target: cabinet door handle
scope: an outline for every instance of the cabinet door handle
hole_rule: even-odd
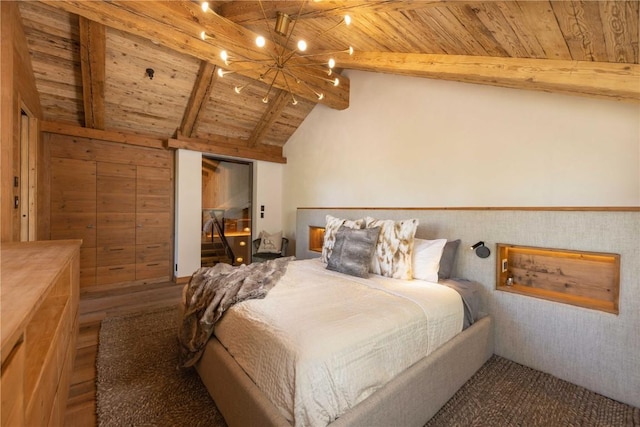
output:
[[[120,270],[122,270],[124,269],[124,267],[113,267],[108,269],[111,271]]]
[[[151,264],[147,264],[147,266],[157,266],[160,264],[158,263],[149,263]]]
[[[94,227],[94,225],[92,224],[90,224],[85,227],[88,229],[93,229]]]
[[[145,247],[148,249],[153,249],[158,248],[161,246],[159,245],[154,245],[150,246]]]
[[[110,248],[110,251],[122,251],[125,249],[123,248]]]
[[[136,228],[137,226],[137,228],[141,228],[144,226],[141,224],[137,224]]]

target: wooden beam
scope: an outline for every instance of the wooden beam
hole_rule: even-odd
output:
[[[248,147],[255,147],[266,135],[275,121],[279,118],[282,112],[286,106],[290,95],[285,91],[279,91],[269,103],[269,106],[262,116],[248,140]]]
[[[152,148],[165,149],[165,140],[151,136],[147,136],[119,131],[110,131],[81,127],[74,125],[64,123],[47,121],[40,121],[40,130],[43,132],[95,139],[99,140],[115,142],[125,144]]]
[[[211,91],[217,80],[216,66],[206,61],[201,61],[200,68],[184,113],[180,129],[182,134],[188,137],[192,135],[193,128],[196,123],[200,113],[205,107],[209,99]]]
[[[80,16],[79,21],[80,49],[81,67],[83,93],[83,98],[85,121],[85,127],[96,129],[105,129],[105,108],[104,104],[105,80],[105,76],[106,38],[104,25],[89,20]]]
[[[257,34],[211,11],[204,14],[198,4],[190,1],[155,2],[115,0],[107,2],[100,1],[48,0],[42,0],[45,3],[110,27],[142,37],[188,55],[193,56],[255,80],[260,80],[265,73],[270,81],[274,74],[266,74],[270,70],[272,57],[269,53],[282,48],[269,40],[262,49],[255,46]],[[321,103],[335,109],[347,109],[349,102],[349,80],[341,75],[339,86],[333,86],[322,69],[314,66],[311,59],[294,56],[289,63],[299,69],[304,84],[290,85],[290,89],[295,95],[315,103]],[[221,50],[226,50],[232,55],[249,60],[242,62],[235,62],[228,66],[220,58]],[[288,91],[289,86],[282,73],[278,73],[273,86]],[[200,35],[203,30],[207,31],[208,36],[206,40],[201,40]],[[325,96],[320,100],[314,93],[321,93]],[[289,55],[290,51],[284,49],[283,57]]]
[[[215,135],[209,135],[205,138],[189,138],[178,133],[177,138],[168,140],[166,147],[173,149],[187,149],[212,154],[254,160],[258,160],[279,163],[286,163],[286,159],[282,155],[282,147],[263,145],[257,148],[248,147],[247,142],[248,141]]]
[[[590,62],[586,61],[551,60],[451,55],[366,52],[356,52],[353,56],[341,59],[341,66],[347,69],[361,70],[482,84],[513,88],[562,93],[615,100],[640,102],[640,65],[636,64]]]

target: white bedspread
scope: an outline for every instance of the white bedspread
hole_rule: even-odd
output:
[[[362,279],[326,270],[325,265],[316,260],[291,261],[286,273],[265,299],[245,301],[236,305],[225,314],[215,328],[215,335],[258,386],[295,426],[324,426],[367,397],[399,373],[436,349],[462,330],[463,306],[459,293],[445,286],[417,280],[406,281],[371,275],[369,279]]]

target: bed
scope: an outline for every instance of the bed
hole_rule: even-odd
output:
[[[208,341],[202,356],[195,367],[228,424],[232,426],[265,425],[285,426],[398,425],[424,425],[493,353],[492,327],[490,318],[472,310],[460,294],[460,288],[469,284],[465,281],[445,280],[440,283],[389,277],[373,274],[361,277],[330,270],[320,259],[291,261],[284,275],[264,299],[242,301],[227,311],[215,327],[215,336]]]

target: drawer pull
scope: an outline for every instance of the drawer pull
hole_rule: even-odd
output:
[[[158,263],[149,263],[151,264],[147,264],[147,266],[157,266],[161,264]]]
[[[122,251],[125,249],[123,248],[111,248],[110,251]]]
[[[112,267],[108,269],[111,271],[120,270],[122,270],[124,269],[124,267]]]
[[[150,249],[160,248],[160,245],[154,245],[152,246],[148,246],[145,248]]]
[[[94,227],[94,225],[92,224],[90,224],[85,227],[88,229],[93,229]]]

